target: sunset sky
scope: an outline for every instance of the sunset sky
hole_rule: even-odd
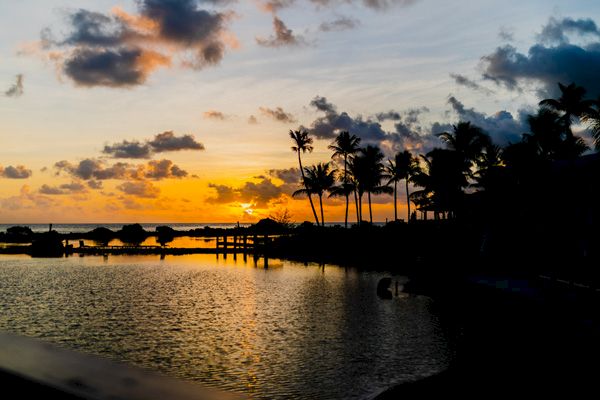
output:
[[[305,165],[330,159],[327,147],[340,128],[361,137],[365,144],[379,144],[388,157],[401,148],[423,153],[439,144],[435,136],[460,120],[469,120],[485,129],[499,145],[514,141],[527,129],[524,118],[541,98],[556,95],[556,82],[582,84],[594,98],[600,94],[600,28],[600,3],[591,1],[341,0],[90,0],[0,1],[0,104],[0,219],[2,223],[145,222],[249,222],[288,209],[295,221],[311,220],[310,208],[305,198],[291,199],[289,194],[297,188],[297,159],[290,149],[289,129],[306,128],[315,135],[315,152],[304,156]],[[374,219],[394,218],[390,196],[376,198]],[[326,221],[343,221],[344,201],[327,200]],[[405,217],[405,197],[401,192],[399,215]]]

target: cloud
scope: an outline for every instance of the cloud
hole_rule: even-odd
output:
[[[268,38],[258,37],[255,38],[257,44],[261,46],[268,47],[298,46],[306,43],[302,36],[294,35],[293,31],[286,26],[284,22],[275,15],[273,15],[273,24],[274,34]]]
[[[13,179],[25,179],[29,178],[33,174],[31,170],[22,165],[19,165],[15,167],[11,166],[4,167],[0,167],[0,176],[4,178]]]
[[[401,119],[401,115],[397,111],[391,110],[387,112],[376,113],[375,118],[380,122],[382,122],[388,120],[392,120],[396,121]]]
[[[276,121],[286,123],[291,123],[296,122],[295,117],[290,113],[285,112],[281,107],[276,107],[275,109],[271,109],[266,107],[260,107],[259,110],[262,114],[275,120]]]
[[[419,0],[309,0],[309,2],[319,7],[333,7],[346,4],[361,4],[365,7],[380,11],[387,9],[392,6],[409,6],[417,2]],[[259,3],[259,7],[264,11],[274,13],[284,8],[290,7],[299,2],[296,0],[261,0]]]
[[[324,22],[319,26],[319,30],[323,32],[331,32],[348,30],[356,28],[360,25],[360,21],[356,19],[341,16],[331,21]]]
[[[140,167],[143,177],[149,179],[158,180],[170,178],[182,178],[187,176],[188,172],[175,165],[171,160],[164,159],[162,160],[154,160],[147,163],[144,167]]]
[[[151,158],[153,154],[157,153],[188,150],[204,150],[205,148],[203,144],[197,141],[193,135],[176,136],[173,131],[165,131],[165,132],[155,135],[153,139],[142,142],[136,141],[125,141],[111,145],[106,145],[102,152],[116,158],[145,159]]]
[[[85,159],[76,164],[73,164],[65,160],[57,162],[54,166],[58,174],[65,173],[75,178],[87,181],[96,181],[93,183],[87,183],[92,187],[99,187],[98,181],[113,179],[118,180],[136,180],[151,179],[155,180],[168,179],[176,179],[186,177],[189,173],[176,165],[170,160],[152,160],[145,164],[134,165],[129,163],[118,162],[108,166],[104,160],[94,159]]]
[[[526,132],[528,129],[525,116],[528,111],[522,110],[518,119],[515,119],[512,114],[506,111],[501,111],[489,116],[484,113],[476,111],[474,108],[466,108],[455,96],[450,96],[448,102],[458,117],[460,121],[468,121],[481,128],[490,135],[495,144],[502,145],[519,141],[522,133]]]
[[[90,180],[87,183],[89,188],[94,189],[101,189],[103,188],[103,184],[102,181]]]
[[[48,197],[31,191],[31,188],[27,185],[23,185],[18,196],[13,196],[6,198],[0,199],[0,206],[5,209],[12,210],[17,210],[26,209],[37,210],[52,207],[57,203],[54,200]]]
[[[159,67],[170,65],[170,59],[159,53],[139,48],[100,49],[90,48],[81,48],[74,51],[64,63],[63,71],[68,76],[79,86],[91,87],[96,86],[119,87],[126,87],[139,85],[145,82],[149,74]]]
[[[493,91],[480,85],[479,84],[463,75],[451,73],[450,76],[455,82],[457,84],[482,93],[488,95],[495,93]]]
[[[559,20],[551,19],[549,23],[543,27],[542,32],[538,37],[540,42],[531,46],[526,54],[521,53],[514,46],[506,45],[499,47],[492,53],[482,57],[483,77],[511,90],[522,90],[522,83],[532,82],[540,85],[539,94],[544,97],[558,95],[557,82],[568,84],[574,82],[579,85],[584,86],[592,97],[600,95],[600,80],[598,80],[596,71],[600,70],[600,43],[597,26],[590,20],[577,20],[567,19]],[[567,33],[586,33],[593,36],[596,40],[584,45],[577,45],[569,43]],[[551,46],[547,43],[556,43]]]
[[[146,159],[151,157],[151,146],[147,143],[142,143],[135,141],[130,142],[125,140],[123,142],[111,145],[106,145],[102,152],[110,155],[114,158],[139,158]]]
[[[576,34],[580,36],[595,36],[596,38],[600,38],[600,31],[594,21],[590,19],[580,19],[576,20],[569,18],[558,19],[551,17],[538,36],[538,40],[542,43],[548,44],[557,43],[562,44],[569,43],[568,34]]]
[[[62,39],[55,39],[53,33],[47,28],[42,31],[41,40],[38,49],[54,59],[64,74],[80,86],[132,87],[143,84],[156,69],[171,66],[175,58],[180,60],[180,65],[197,69],[218,64],[223,58],[227,47],[237,48],[237,39],[226,29],[234,13],[211,11],[200,8],[201,4],[226,5],[232,2],[213,0],[199,1],[195,0],[138,0],[136,4],[138,13],[130,14],[117,6],[108,14],[79,9],[68,14],[67,22],[70,29]]]
[[[235,188],[230,186],[211,183],[208,186],[216,191],[216,196],[207,198],[206,202],[217,204],[223,204],[239,202],[244,203],[250,203],[259,208],[263,208],[267,207],[269,202],[279,199],[283,194],[291,194],[287,184],[279,185],[274,184],[270,178],[262,176],[257,178],[261,180],[258,182],[247,181],[242,186]]]
[[[49,195],[54,195],[75,194],[84,193],[88,191],[85,185],[79,182],[72,182],[69,184],[64,184],[57,186],[50,186],[45,184],[39,189],[39,193]]]
[[[128,195],[144,198],[157,198],[160,193],[160,189],[155,186],[149,181],[135,181],[133,182],[125,182],[118,186],[117,185],[117,189],[124,193]]]
[[[300,169],[293,167],[285,169],[272,169],[268,171],[268,174],[273,177],[277,178],[281,180],[285,183],[292,184],[298,184],[300,180]]]
[[[211,119],[220,120],[222,121],[227,119],[226,115],[220,111],[214,110],[208,110],[203,113],[203,117],[206,119]]]
[[[498,33],[498,37],[502,40],[508,42],[510,42],[514,41],[514,29],[507,27],[502,26],[504,27],[501,27]]]
[[[250,115],[247,120],[248,124],[257,124],[259,123],[256,117],[257,116],[251,115]]]
[[[24,94],[24,84],[23,86],[24,79],[23,74],[18,74],[17,76],[16,74],[16,79],[15,83],[10,86],[5,92],[5,96],[10,97],[19,97]]]
[[[173,131],[167,131],[156,135],[153,140],[148,142],[155,153],[186,150],[204,150],[205,148],[203,144],[196,141],[193,135],[184,135],[180,137],[176,136]]]

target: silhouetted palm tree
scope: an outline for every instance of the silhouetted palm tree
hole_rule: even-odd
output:
[[[311,167],[305,167],[306,178],[305,176],[305,188],[297,190],[293,194],[294,197],[300,194],[306,194],[310,196],[312,194],[317,194],[319,198],[320,209],[321,213],[321,223],[324,227],[324,213],[322,199],[324,193],[331,190],[335,182],[335,170],[332,170],[330,163],[318,163],[320,164],[309,166]]]
[[[388,164],[385,169],[384,179],[388,179],[387,185],[390,185],[393,181],[394,187],[393,191],[394,197],[394,220],[397,220],[397,183],[401,180],[405,180],[406,193],[407,199],[407,223],[410,219],[410,196],[408,186],[408,184],[417,171],[418,165],[418,160],[416,160],[408,150],[403,150],[405,151],[396,153],[394,160],[388,160]]]
[[[588,112],[593,104],[591,100],[584,99],[586,93],[586,89],[573,83],[567,86],[557,83],[561,92],[561,96],[557,99],[545,99],[540,101],[539,105],[562,114],[561,118],[564,122],[567,128],[567,135],[573,135],[570,127],[574,119],[581,117]]]
[[[357,220],[357,224],[360,225],[362,218],[362,197],[364,193],[363,186],[359,183],[359,178],[362,172],[362,164],[360,158],[358,161],[356,157],[354,157],[348,161],[348,177],[349,183],[354,194],[355,205],[356,211]]]
[[[349,195],[352,189],[348,177],[348,159],[358,152],[360,141],[361,139],[354,135],[350,135],[349,131],[343,131],[338,134],[333,143],[327,148],[334,151],[332,158],[341,157],[344,161],[344,167],[342,185],[342,193],[345,197],[346,202],[345,215],[345,227],[347,229],[349,200]]]
[[[304,153],[308,151],[309,153],[313,151],[312,142],[314,141],[309,136],[307,131],[299,131],[301,130],[294,131],[290,130],[289,134],[295,145],[290,148],[297,153],[298,157],[299,167],[301,173],[303,186],[306,190],[305,174],[301,159],[301,152]],[[317,225],[319,225],[319,221],[317,215],[312,199],[310,191],[307,191],[307,193],[311,208]]]
[[[463,188],[468,187],[468,181],[464,173],[465,167],[465,159],[456,151],[438,148],[431,151],[425,156],[421,156],[426,167],[413,177],[414,184],[424,189],[416,191],[412,194],[412,198],[435,212],[443,212],[448,211],[454,214],[461,204],[463,197]]]
[[[446,143],[449,149],[457,152],[464,158],[466,168],[465,173],[469,176],[470,169],[474,162],[478,158],[485,147],[491,143],[489,136],[479,127],[471,124],[470,122],[460,122],[456,125],[453,125],[453,132],[444,132],[437,135],[440,139]]]
[[[372,212],[372,203],[371,194],[392,193],[392,189],[387,186],[381,184],[383,177],[383,173],[384,167],[382,163],[384,156],[379,147],[370,145],[365,148],[360,149],[359,155],[354,158],[354,163],[356,167],[356,173],[358,174],[355,178],[362,189],[362,191],[368,194],[370,223],[373,223]]]
[[[528,116],[528,121],[530,128],[530,133],[523,134],[523,140],[528,142],[531,146],[535,147],[538,154],[542,159],[550,161],[561,159],[572,159],[577,157],[587,150],[587,146],[582,139],[572,134],[568,122],[557,112],[545,107],[539,109],[537,114]]]
[[[592,107],[588,110],[581,116],[581,120],[586,123],[594,141],[595,149],[600,151],[600,97],[592,102]]]
[[[499,146],[490,143],[485,147],[484,151],[475,162],[477,166],[477,170],[474,174],[475,183],[471,186],[485,190],[487,190],[493,185],[499,174],[499,172],[504,166],[502,158],[503,149]]]

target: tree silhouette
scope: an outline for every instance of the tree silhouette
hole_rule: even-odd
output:
[[[304,169],[302,165],[301,157],[301,153],[312,152],[313,148],[312,144],[313,140],[309,135],[307,131],[302,131],[298,130],[296,131],[290,130],[289,134],[295,145],[291,147],[292,151],[296,152],[298,156],[299,167],[301,174],[302,180],[305,190],[307,187],[305,180],[305,176]],[[319,221],[317,215],[312,199],[310,191],[306,191],[313,214],[317,225],[319,225]]]
[[[561,118],[565,125],[567,130],[567,135],[571,136],[572,132],[570,128],[575,119],[581,117],[590,111],[593,104],[591,100],[584,99],[586,93],[586,89],[573,83],[566,86],[561,83],[558,83],[561,94],[558,99],[551,99],[551,98],[540,101],[539,105],[550,110],[562,113]]]
[[[357,174],[356,178],[363,193],[366,192],[368,196],[369,208],[369,222],[373,223],[372,212],[372,203],[371,194],[392,193],[392,189],[387,186],[381,184],[384,174],[383,160],[384,156],[379,147],[369,145],[359,150],[359,155],[354,158],[354,162]]]
[[[418,160],[417,161],[407,149],[402,152],[395,153],[394,160],[388,160],[388,164],[385,168],[384,179],[388,179],[387,185],[389,185],[393,182],[394,186],[393,190],[394,202],[394,220],[398,220],[397,215],[397,183],[401,180],[405,180],[406,193],[407,199],[407,223],[410,219],[410,197],[408,183],[417,172],[419,167]]]
[[[348,219],[349,195],[353,189],[349,181],[348,172],[348,159],[358,152],[361,139],[354,135],[350,135],[349,131],[341,131],[332,144],[327,147],[334,152],[331,158],[335,158],[339,157],[344,159],[344,166],[341,190],[339,193],[344,195],[346,203],[345,212],[345,228],[347,228]]]
[[[297,190],[293,194],[294,197],[300,194],[305,194],[309,195],[314,194],[318,195],[319,199],[322,226],[324,226],[324,213],[322,199],[325,192],[331,190],[335,182],[335,170],[331,169],[330,163],[320,163],[309,167],[305,167],[305,188]]]
[[[600,150],[600,97],[592,102],[592,105],[587,111],[582,114],[581,119],[584,123],[586,123],[594,141],[594,145],[596,150]]]

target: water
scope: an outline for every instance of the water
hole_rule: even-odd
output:
[[[143,223],[139,224],[148,232],[154,232],[157,226],[169,226],[178,231],[186,231],[194,229],[202,229],[206,227],[215,228],[233,228],[239,225],[236,223],[204,223],[200,222],[198,223]],[[52,229],[60,233],[84,233],[89,232],[98,227],[104,227],[116,231],[120,230],[123,226],[129,223],[104,223],[102,224],[53,224]],[[13,226],[26,226],[30,228],[35,232],[48,232],[49,224],[16,224],[0,224],[0,232],[6,232],[7,229]],[[324,224],[327,226],[344,225],[343,221],[341,222],[333,222]],[[252,224],[247,223],[240,223],[240,227],[247,227]],[[374,225],[383,226],[384,222],[375,222]]]
[[[59,259],[32,259],[26,256],[4,256],[0,258],[0,329],[59,343],[63,346],[120,360],[224,390],[249,394],[252,398],[355,399],[368,398],[393,384],[433,374],[448,365],[448,353],[445,336],[436,317],[431,311],[431,300],[425,297],[401,297],[383,301],[376,296],[376,284],[383,274],[331,266],[305,265],[270,259],[267,271],[251,261],[216,259],[214,255],[167,256],[165,261],[153,256],[74,257]]]

